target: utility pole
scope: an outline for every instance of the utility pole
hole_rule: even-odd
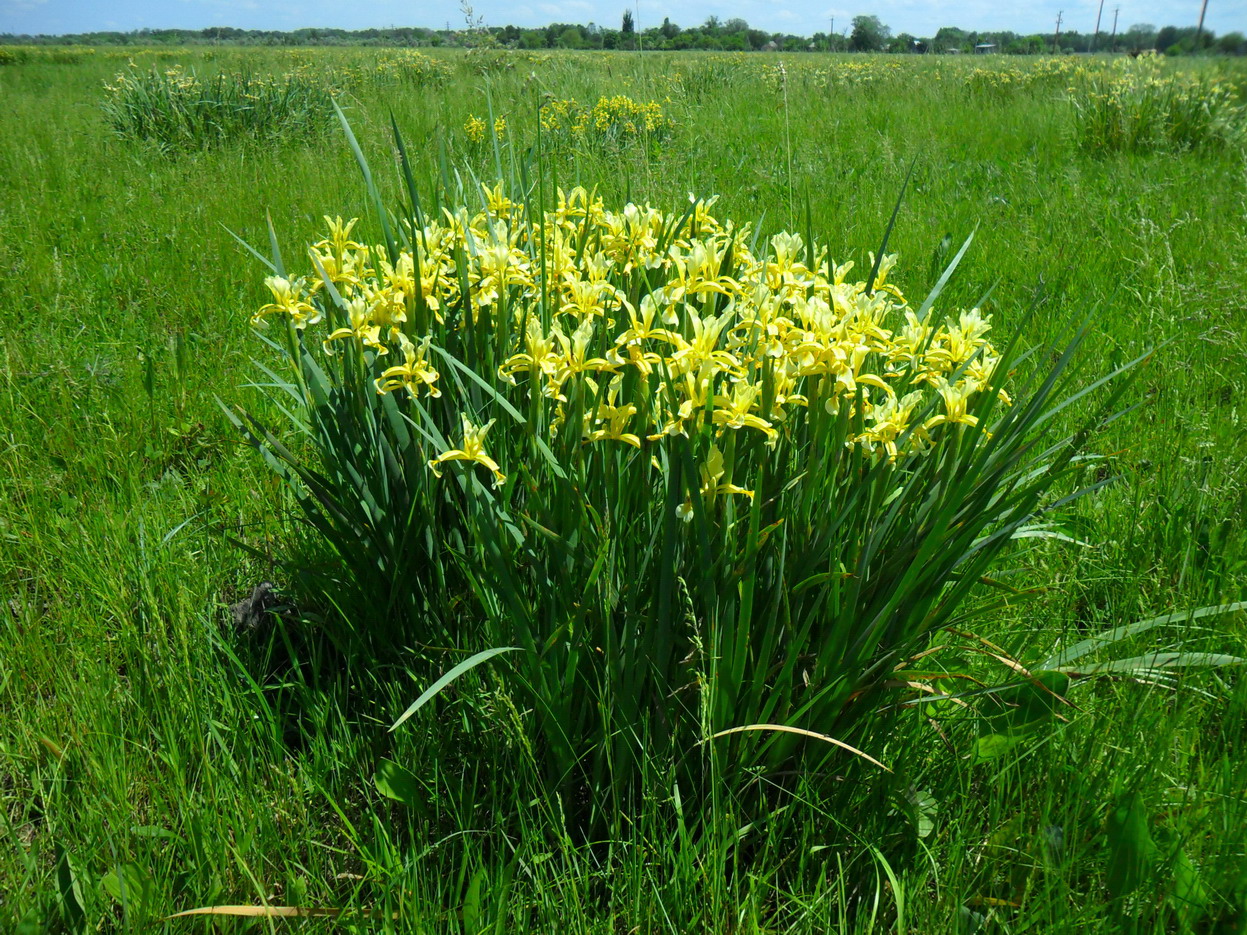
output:
[[[830,29],[828,41],[829,45],[829,50],[834,51],[834,39],[835,35],[834,24],[835,18],[833,15],[830,19]]]
[[[1202,34],[1208,0],[1203,0],[1195,43],[1195,52],[1198,53],[1201,47]]]
[[[1100,0],[1097,14],[1097,18],[1090,51],[1094,53],[1098,43],[1098,36],[1100,29],[1101,18],[1104,2],[1104,0]]]
[[[1118,17],[1120,6],[1114,8],[1114,16],[1111,43],[1111,51],[1115,53],[1116,49],[1115,38],[1117,29]]]
[[[1056,27],[1054,35],[1053,50],[1053,55],[1058,52],[1059,33],[1063,15],[1063,11],[1059,11],[1056,23]]]

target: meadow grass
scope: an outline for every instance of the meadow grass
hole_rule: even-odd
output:
[[[255,631],[235,629],[226,609],[264,579],[293,587],[278,560],[318,550],[286,494],[227,421],[214,399],[266,411],[251,360],[266,355],[247,323],[266,298],[263,267],[232,238],[267,245],[266,211],[288,259],[323,235],[322,214],[357,216],[368,241],[382,240],[350,150],[333,135],[236,144],[167,156],[113,137],[101,107],[105,83],[127,63],[104,53],[1,67],[0,242],[0,711],[0,927],[14,931],[267,930],[292,923],[150,919],[213,903],[347,907],[346,919],[298,921],[306,930],[479,931],[1234,931],[1244,917],[1247,688],[1234,668],[1184,678],[1175,686],[1092,679],[1069,695],[1078,706],[1008,751],[983,740],[1002,733],[986,710],[899,710],[873,754],[895,770],[889,779],[843,766],[854,808],[799,777],[775,797],[773,812],[745,827],[732,800],[711,800],[705,823],[688,816],[670,763],[654,763],[634,813],[600,837],[578,838],[532,762],[504,665],[479,668],[392,734],[386,729],[436,675],[424,666],[346,658],[297,619],[333,610],[304,606]],[[966,636],[948,635],[950,667],[997,685],[1009,677],[978,636],[1026,665],[1088,634],[1152,615],[1244,598],[1247,485],[1241,455],[1247,266],[1247,181],[1242,150],[1089,154],[1080,151],[1068,75],[984,91],[967,63],[802,57],[774,81],[775,56],[446,55],[446,74],[433,82],[377,81],[340,98],[389,204],[402,196],[388,132],[391,114],[405,137],[425,202],[476,198],[472,178],[517,177],[545,95],[591,106],[604,95],[659,102],[676,127],[660,146],[569,147],[544,161],[542,186],[594,186],[609,205],[648,201],[665,210],[717,193],[720,215],[756,221],[763,232],[810,229],[864,276],[911,163],[913,171],[888,248],[902,255],[895,279],[908,296],[923,296],[963,239],[977,233],[941,304],[971,306],[990,288],[995,330],[1040,346],[1087,313],[1096,329],[1082,352],[1088,374],[1103,374],[1156,346],[1128,393],[1135,409],[1103,429],[1093,446],[1112,460],[1087,469],[1120,479],[1063,510],[1060,530],[1085,546],[1036,539],[1011,555],[1006,581],[1044,592],[1007,602]],[[256,72],[368,70],[377,53],[216,50],[161,57],[205,74],[243,67]],[[1242,654],[1242,615],[1200,619],[1139,645]],[[475,145],[464,130],[471,114],[507,119],[506,138]]]

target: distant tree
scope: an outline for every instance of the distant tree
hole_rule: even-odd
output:
[[[900,53],[910,53],[914,51],[917,40],[910,34],[904,32],[891,39],[888,44],[887,48],[889,52]]]
[[[584,38],[579,28],[575,26],[569,26],[560,34],[558,42],[559,47],[569,49],[582,49],[585,45]]]
[[[1242,55],[1247,53],[1247,39],[1242,32],[1236,32],[1224,34],[1217,42],[1217,50],[1223,54],[1236,55]]]
[[[632,36],[635,32],[635,26],[633,16],[631,10],[625,10],[622,18],[621,31],[624,36]]]
[[[853,18],[852,22],[853,26],[850,41],[852,48],[857,51],[878,51],[883,49],[891,33],[889,28],[881,22],[877,16],[869,15],[860,15]]]
[[[1060,39],[1061,45],[1069,52],[1088,52],[1090,48],[1091,34],[1082,34],[1075,30],[1070,30],[1061,32]]]
[[[669,39],[673,38],[680,33],[680,27],[670,21],[670,19],[665,17],[660,28],[660,32],[664,38]]]
[[[942,27],[935,36],[933,42],[937,51],[946,51],[950,49],[957,49],[964,50],[967,44],[967,37],[965,31],[955,27]]]
[[[1124,45],[1131,50],[1138,51],[1155,48],[1157,37],[1157,30],[1155,26],[1149,23],[1139,23],[1131,26],[1124,34],[1122,38]]]
[[[714,15],[709,15],[706,19],[702,27],[703,32],[709,35],[717,35],[721,29],[721,24],[719,18]]]
[[[1162,53],[1167,51],[1170,47],[1176,45],[1181,37],[1181,32],[1177,27],[1171,26],[1165,26],[1156,34],[1155,48]]]
[[[727,20],[723,25],[723,31],[728,34],[747,33],[749,29],[747,21],[742,18],[736,17]]]
[[[1021,37],[1015,39],[1007,45],[1004,51],[1009,54],[1027,55],[1042,54],[1048,42],[1044,36],[1036,35]]]

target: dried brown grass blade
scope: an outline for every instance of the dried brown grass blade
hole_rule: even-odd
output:
[[[1005,654],[1005,650],[985,638],[968,631],[959,630],[952,627],[946,627],[944,631],[954,635],[977,641],[1002,654]]]

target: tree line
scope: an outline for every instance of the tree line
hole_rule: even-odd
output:
[[[666,18],[658,25],[639,30],[629,10],[617,29],[594,24],[556,23],[537,28],[472,26],[468,28],[391,27],[358,30],[309,28],[286,31],[213,27],[199,30],[148,29],[126,32],[107,31],[54,36],[0,34],[0,43],[111,46],[188,46],[201,45],[443,47],[488,45],[531,50],[552,49],[773,51],[796,52],[819,51],[911,53],[968,53],[986,51],[1015,55],[1065,53],[1157,51],[1166,54],[1247,54],[1247,38],[1237,31],[1218,36],[1204,28],[1134,24],[1123,32],[1020,34],[1009,31],[976,31],[944,26],[932,37],[918,37],[906,32],[894,33],[874,15],[859,15],[837,32],[831,19],[828,31],[817,31],[808,36],[754,29],[744,19],[709,17],[700,26],[680,27]]]

